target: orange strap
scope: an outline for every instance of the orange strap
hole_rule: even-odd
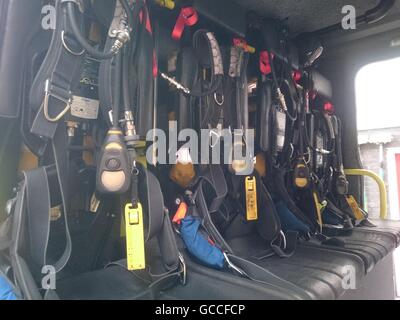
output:
[[[186,203],[185,202],[181,202],[175,215],[173,218],[173,223],[180,224],[181,222],[186,216],[188,209],[188,207]]]

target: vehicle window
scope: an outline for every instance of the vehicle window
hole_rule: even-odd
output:
[[[385,182],[388,194],[388,214],[390,219],[399,220],[400,216],[400,84],[398,76],[400,72],[400,58],[396,58],[371,64],[364,67],[357,73],[356,82],[357,122],[360,153],[364,168],[376,172]],[[372,217],[379,217],[379,191],[375,182],[370,179],[364,179],[365,188],[364,192],[365,208]],[[395,253],[397,296],[400,296],[400,252],[398,249]]]

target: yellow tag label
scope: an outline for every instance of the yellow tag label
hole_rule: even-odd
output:
[[[145,269],[145,252],[143,216],[142,205],[139,203],[137,208],[133,208],[132,204],[127,204],[125,208],[125,215],[126,237],[127,259],[127,267],[129,271],[136,270],[141,270]]]
[[[365,215],[363,213],[360,209],[358,204],[354,197],[350,195],[346,197],[346,200],[352,211],[354,215],[357,220],[363,220],[365,219]]]
[[[245,184],[246,182],[246,212],[247,220],[249,221],[253,221],[258,219],[257,195],[257,187],[256,178],[254,177],[246,177]]]
[[[322,231],[323,222],[322,219],[322,213],[321,213],[324,207],[321,203],[320,204],[319,198],[316,192],[314,192],[313,195],[314,200],[316,209],[317,211],[318,220],[318,224],[320,225]]]

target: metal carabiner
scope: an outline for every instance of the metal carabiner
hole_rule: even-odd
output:
[[[224,94],[220,94],[221,99],[219,101],[218,99],[218,95],[216,91],[214,94],[214,100],[218,106],[222,106],[224,104],[225,100]]]
[[[221,136],[215,129],[211,129],[210,132],[210,146],[211,148],[215,148],[216,146],[220,140]],[[216,139],[215,143],[212,143],[212,138],[213,136],[217,138]]]
[[[67,100],[55,94],[50,93],[50,81],[46,79],[45,88],[45,95],[43,103],[43,110],[45,118],[50,122],[57,122],[63,118],[71,108],[72,100],[70,99]],[[56,99],[66,103],[66,108],[62,111],[55,117],[51,117],[49,114],[49,109],[48,111],[49,105],[49,98],[52,97]]]

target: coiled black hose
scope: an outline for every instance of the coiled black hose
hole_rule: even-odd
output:
[[[118,53],[112,50],[108,52],[101,52],[94,48],[86,39],[82,34],[80,27],[78,25],[75,11],[75,7],[73,2],[67,2],[67,16],[73,32],[76,39],[79,43],[86,51],[90,55],[94,58],[100,60],[106,60],[110,59]],[[126,11],[126,14],[128,18],[128,23],[133,23],[132,19],[133,19],[131,10],[127,2],[123,0],[119,0],[122,5]]]

